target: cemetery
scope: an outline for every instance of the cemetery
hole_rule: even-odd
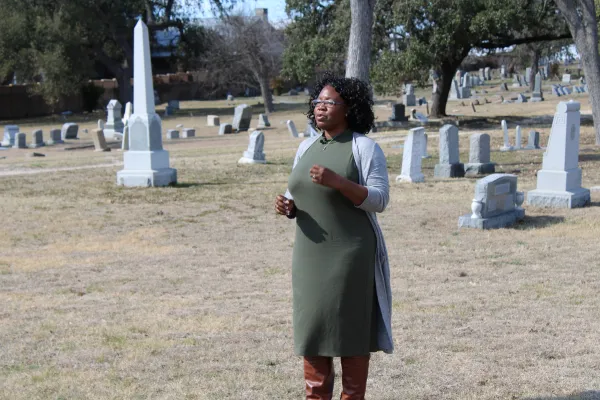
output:
[[[267,113],[263,97],[225,95],[220,99],[156,101],[147,25],[140,21],[135,25],[132,103],[112,99],[94,112],[0,121],[3,134],[0,149],[0,322],[0,398],[21,399],[48,398],[301,399],[302,377],[298,356],[293,355],[291,261],[296,223],[273,212],[273,198],[285,192],[297,148],[306,138],[322,134],[306,117],[311,92],[300,87],[272,97],[274,110]],[[392,297],[392,321],[396,349],[393,354],[372,353],[368,399],[478,399],[571,400],[600,398],[598,331],[600,265],[597,248],[600,235],[600,148],[596,142],[588,87],[566,73],[549,79],[548,72],[485,67],[453,73],[445,117],[431,116],[432,83],[403,85],[396,95],[374,93],[375,128],[367,135],[379,144],[387,160],[391,202],[377,218],[385,235],[390,262]]]

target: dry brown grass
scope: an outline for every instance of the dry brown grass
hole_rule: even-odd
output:
[[[51,172],[53,168],[119,163],[122,156],[119,152],[62,151],[60,147],[41,149],[48,157],[41,159],[24,158],[25,150],[1,151],[0,208],[0,399],[300,399],[304,393],[300,359],[292,351],[290,263],[294,236],[294,224],[272,213],[273,196],[284,191],[298,140],[290,139],[282,122],[291,117],[302,130],[305,117],[292,110],[272,115],[273,129],[265,130],[267,166],[236,166],[236,162],[247,146],[247,134],[218,137],[215,128],[203,128],[204,118],[184,116],[166,120],[165,129],[180,123],[196,124],[200,138],[164,143],[180,176],[178,187],[128,190],[114,186],[117,166]],[[433,180],[437,140],[432,134],[429,152],[435,157],[424,164],[426,183],[417,185],[392,184],[390,206],[380,217],[390,254],[393,294],[393,326],[397,351],[392,355],[374,355],[368,388],[369,399],[600,399],[600,350],[598,346],[600,274],[597,245],[600,234],[600,198],[593,192],[591,207],[573,210],[546,210],[526,207],[526,221],[511,229],[491,231],[457,230],[457,216],[469,212],[474,180]],[[542,151],[492,153],[502,172],[518,171],[520,191],[533,189]],[[581,160],[586,188],[600,183],[599,150],[594,146],[591,128],[583,127]],[[391,181],[400,173],[402,132],[375,133],[388,158]],[[553,114],[556,101],[539,104],[489,106],[490,115]],[[499,127],[489,128],[495,150],[502,143]],[[461,135],[461,159],[467,158],[468,139]],[[386,118],[390,110],[377,107],[379,118]],[[202,105],[182,103],[186,108],[199,109]],[[43,170],[35,175],[22,175],[28,170]],[[544,128],[543,146],[550,128]]]

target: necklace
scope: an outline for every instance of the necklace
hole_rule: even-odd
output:
[[[336,136],[329,140],[327,140],[325,136],[324,136],[321,142],[325,144],[323,148],[322,147],[323,152],[328,146],[330,144],[335,141],[335,140],[337,136]]]

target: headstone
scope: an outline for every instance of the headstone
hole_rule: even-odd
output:
[[[103,131],[100,129],[95,129],[92,135],[92,136],[96,153],[97,152],[107,152],[112,150],[107,146],[107,145]]]
[[[208,115],[207,118],[207,126],[219,126],[220,124],[220,120],[219,116],[215,115]]]
[[[428,142],[428,136],[425,132],[423,135],[423,140],[421,140],[421,154],[423,159],[427,159],[432,157],[428,154],[427,146]]]
[[[508,86],[506,82],[503,82],[500,86],[501,91],[508,91]]]
[[[227,96],[227,101],[234,101],[235,99],[233,95],[229,94]]]
[[[464,75],[463,85],[459,88],[459,91],[458,98],[465,99],[469,98],[471,95],[471,91],[470,87],[472,86],[471,78],[469,72]]]
[[[478,133],[470,135],[470,144],[469,163],[465,164],[465,176],[470,177],[481,175],[491,174],[495,172],[495,164],[490,162],[490,137],[488,134]]]
[[[531,99],[532,102],[538,102],[543,101],[542,88],[541,84],[542,78],[540,72],[539,72],[535,75],[534,90]]]
[[[407,84],[406,87],[406,93],[403,97],[403,103],[407,106],[415,106],[416,104],[416,98],[414,94],[414,89],[412,84]]]
[[[296,89],[291,89],[288,93],[289,96],[296,96],[298,95],[298,91],[294,90]]]
[[[463,177],[465,173],[464,168],[464,164],[460,163],[459,156],[459,131],[456,126],[447,124],[440,129],[439,142],[439,163],[435,165],[434,172],[434,177],[446,178]]]
[[[304,93],[306,96],[310,96],[311,92],[310,94],[310,89],[308,88],[304,88]]]
[[[473,85],[471,79],[471,74],[467,73],[465,73],[464,78],[462,83],[462,87],[472,87]]]
[[[125,108],[124,117],[123,115],[122,121],[124,125],[127,125],[128,121],[132,114],[132,110],[133,106],[131,102],[127,102]]]
[[[590,190],[581,187],[582,179],[582,172],[578,166],[580,126],[580,102],[559,102],[554,118],[551,132],[547,147],[543,157],[542,169],[537,172],[537,186],[535,190],[528,192],[527,197],[528,203],[533,206],[559,208],[572,208],[586,206],[590,201]]]
[[[32,141],[30,145],[29,144],[29,148],[36,148],[45,146],[45,144],[43,140],[43,131],[41,130],[36,130],[32,132]]]
[[[306,128],[304,132],[304,137],[311,137],[318,136],[320,135],[318,131],[315,128],[313,124],[312,120],[308,119]]]
[[[75,123],[67,123],[63,125],[61,132],[61,136],[63,140],[68,139],[77,139],[79,126]]]
[[[562,87],[563,93],[567,95],[571,94],[572,93],[572,89],[569,87]]]
[[[195,137],[195,129],[191,128],[184,128],[181,133],[181,137],[184,138],[188,138]]]
[[[521,87],[522,85],[521,80],[519,75],[515,74],[513,76],[513,82],[512,87]]]
[[[527,98],[524,94],[520,93],[518,94],[517,95],[517,100],[516,98],[515,103],[525,103],[527,102]]]
[[[562,83],[570,84],[571,82],[571,75],[569,74],[563,74],[562,79]]]
[[[549,65],[547,64],[542,67],[543,77],[544,81],[545,80],[549,79]]]
[[[7,147],[11,147],[15,145],[15,138],[16,136],[19,132],[19,126],[15,125],[6,125],[4,128],[4,135],[2,143],[2,146]]]
[[[63,144],[64,142],[62,139],[61,130],[59,129],[52,129],[54,130],[50,130],[50,137],[48,141],[47,140],[47,145]]]
[[[220,124],[219,132],[218,134],[220,135],[229,134],[233,133],[232,126],[232,125],[227,123],[224,123]]]
[[[271,125],[268,119],[268,115],[266,114],[259,114],[258,119],[257,129],[262,129],[266,127],[270,127]]]
[[[500,70],[500,74],[502,79],[506,79],[507,77],[506,69],[505,65],[502,65]]]
[[[292,120],[288,120],[286,123],[289,132],[291,136],[296,138],[299,137],[297,130],[293,121]]]
[[[166,186],[177,182],[177,171],[169,166],[169,153],[162,148],[162,122],[155,110],[155,104],[151,60],[150,43],[148,29],[144,22],[140,19],[134,28],[134,57],[133,61],[134,77],[134,111],[129,120],[129,149],[123,153],[124,159],[124,168],[117,172],[117,184],[128,187]]]
[[[552,94],[557,96],[560,97],[562,95],[560,91],[559,92],[559,87],[556,85],[552,85]]]
[[[179,130],[171,129],[169,130],[168,130],[166,135],[166,139],[178,139],[180,138],[180,134]]]
[[[460,99],[460,93],[458,83],[456,79],[453,79],[452,81],[450,93],[450,99],[457,100],[455,99]]]
[[[168,103],[168,107],[169,107],[173,110],[179,110],[180,108],[180,101],[178,100],[169,100]]]
[[[392,114],[390,118],[388,119],[391,121],[407,121],[409,116],[405,116],[405,105],[401,103],[396,103],[392,105]]]
[[[105,124],[103,120],[99,119],[97,122],[97,129],[99,129],[103,130],[105,126]]]
[[[248,130],[251,122],[252,116],[252,108],[245,104],[241,104],[235,108],[235,111],[232,126],[233,130],[237,132],[246,131]]]
[[[493,79],[491,77],[491,71],[490,67],[485,67],[484,71],[485,79],[489,81],[489,80]]]
[[[24,149],[28,148],[26,141],[26,134],[24,133],[18,133],[15,135],[13,148],[20,149]]]
[[[459,217],[458,226],[482,229],[492,229],[508,227],[520,220],[524,219],[525,213],[521,206],[525,195],[521,192],[517,192],[517,176],[508,174],[493,174],[477,181],[476,185],[474,198],[471,205],[471,213]]]
[[[507,124],[505,120],[502,120],[501,125],[503,132],[503,145],[500,150],[503,151],[512,151],[513,147],[509,145],[509,136]]]
[[[124,128],[124,124],[122,120],[121,112],[122,108],[121,103],[117,100],[112,99],[107,106],[107,121],[103,129],[104,131],[104,137],[111,139],[115,138],[116,136],[121,137],[123,133]]]
[[[422,142],[424,138],[425,131],[423,127],[411,129],[404,143],[401,174],[396,178],[396,182],[401,182],[418,183],[424,181],[424,176],[421,171],[422,157]]]
[[[540,137],[539,132],[532,130],[529,133],[528,139],[528,143],[525,149],[530,150],[539,149],[541,148],[539,144]]]
[[[532,68],[528,67],[527,69],[526,67],[525,80],[526,85],[529,85],[531,81],[532,77],[531,75],[532,71]]]
[[[514,149],[516,150],[520,150],[522,146],[521,144],[522,140],[522,136],[521,127],[519,126],[517,126],[515,132],[515,145]]]
[[[480,81],[485,81],[485,72],[484,68],[480,68],[479,71],[479,75]]]
[[[264,136],[263,132],[255,130],[249,136],[249,143],[248,150],[244,152],[243,157],[238,160],[238,164],[266,164],[265,154],[263,153],[264,145]]]

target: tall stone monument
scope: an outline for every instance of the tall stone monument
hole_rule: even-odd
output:
[[[535,75],[534,90],[532,96],[530,100],[532,102],[539,102],[544,100],[543,98],[541,86],[541,82],[542,78],[540,72],[539,72]]]
[[[528,204],[541,207],[562,208],[573,208],[585,206],[590,202],[590,190],[581,187],[582,179],[582,173],[578,165],[580,126],[580,103],[572,101],[566,102],[560,102],[557,107],[547,148],[543,156],[542,170],[537,172],[537,188],[527,193]]]
[[[425,181],[421,170],[422,160],[422,149],[421,144],[424,139],[425,130],[422,128],[415,128],[411,129],[404,143],[404,147],[403,154],[401,174],[396,178],[396,182],[401,182],[416,183]]]
[[[503,151],[512,151],[513,149],[509,142],[509,136],[507,124],[505,120],[502,120],[501,125],[503,132],[503,145],[500,150]]]
[[[155,108],[148,28],[143,21],[139,20],[134,30],[134,112],[128,121],[129,129],[129,150],[124,152],[124,169],[117,172],[117,184],[130,187],[166,186],[177,182],[177,171],[169,166],[169,153],[162,148],[162,125],[160,117],[155,113]]]

